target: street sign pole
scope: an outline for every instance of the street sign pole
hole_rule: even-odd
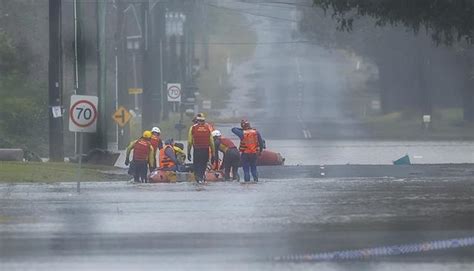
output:
[[[77,175],[77,193],[80,193],[80,187],[82,167],[83,141],[83,132],[96,133],[97,129],[98,109],[97,111],[98,100],[97,96],[73,95],[71,97],[71,106],[69,112],[69,130],[72,132],[78,132],[79,134],[78,164]]]
[[[81,171],[82,173],[82,163],[83,145],[83,133],[81,132],[79,132],[79,151],[78,149],[79,157],[78,163],[77,178],[77,193],[80,193]]]

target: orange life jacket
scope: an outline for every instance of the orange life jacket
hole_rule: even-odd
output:
[[[151,142],[150,140],[152,146],[153,146],[154,151],[156,152],[157,148],[158,150],[159,144],[161,141],[161,140],[160,136],[158,136],[154,134],[153,134],[151,138]]]
[[[243,131],[243,137],[240,143],[239,150],[243,153],[257,153],[259,147],[258,136],[257,131],[254,129],[248,129]]]
[[[133,150],[133,160],[147,161],[149,156],[150,146],[150,142],[142,138],[139,138],[134,145]]]
[[[197,149],[205,148],[209,148],[210,146],[209,141],[211,133],[211,131],[208,124],[203,124],[198,123],[192,126],[192,127],[193,147]]]
[[[224,153],[228,152],[226,151],[232,148],[236,148],[235,144],[228,138],[221,137],[220,140],[220,142],[219,149]]]
[[[174,149],[172,145],[165,145],[160,151],[160,162],[159,164],[160,168],[171,168],[175,166],[176,164],[166,155],[166,151],[169,147],[174,153]]]

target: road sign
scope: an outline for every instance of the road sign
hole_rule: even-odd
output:
[[[171,84],[167,84],[168,101],[171,102],[181,102],[181,84],[177,83],[169,83]]]
[[[118,108],[112,116],[113,120],[121,127],[123,127],[128,123],[132,116],[126,108],[122,106],[119,106]]]
[[[128,90],[129,94],[141,94],[143,93],[143,89],[141,88],[129,88]]]
[[[71,104],[69,112],[69,130],[72,132],[87,132],[92,133],[96,132],[98,110],[97,112],[98,96],[72,95],[71,98]]]
[[[211,100],[203,100],[202,103],[202,108],[208,110],[210,110],[212,106]]]

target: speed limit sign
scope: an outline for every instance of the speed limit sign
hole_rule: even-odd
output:
[[[98,97],[96,96],[73,95],[71,98],[71,104],[69,112],[69,130],[72,132],[87,132],[92,133],[96,132],[97,122],[97,117],[98,113],[97,111]]]
[[[171,102],[181,102],[181,84],[177,83],[169,83],[171,84],[167,84],[168,101]]]

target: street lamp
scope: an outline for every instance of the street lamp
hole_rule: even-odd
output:
[[[136,59],[136,55],[137,53],[140,49],[140,41],[142,37],[141,35],[136,35],[138,36],[127,36],[127,49],[131,51],[132,55],[133,80],[134,88],[138,88],[137,78]],[[138,95],[136,92],[134,95],[134,104],[135,110],[137,113],[139,109],[138,102]]]

